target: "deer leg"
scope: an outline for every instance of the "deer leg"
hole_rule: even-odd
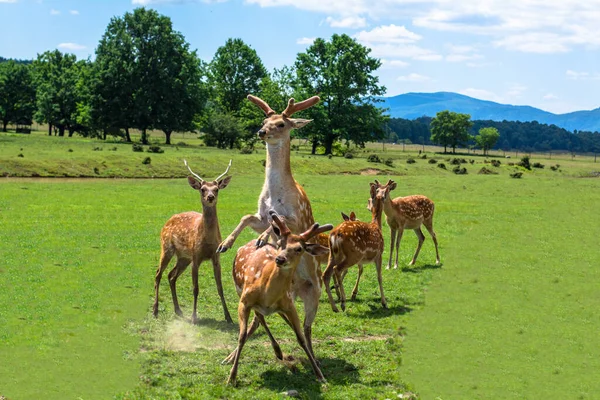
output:
[[[340,306],[343,312],[344,311],[346,310],[345,304],[346,300],[346,297],[344,287],[342,281],[342,273],[346,268],[344,265],[344,269],[340,269],[340,265],[339,265],[334,268],[334,273],[336,276],[337,281],[339,282],[339,289],[341,297],[340,302]]]
[[[358,274],[357,278],[356,283],[352,292],[351,299],[352,301],[356,300],[356,297],[358,292],[358,288],[360,279],[363,272],[363,266],[362,264],[358,264]]]
[[[381,297],[381,303],[384,309],[388,308],[386,299],[384,293],[382,282],[382,255],[380,255],[376,258],[375,262],[377,273],[377,275],[379,286]]]
[[[398,264],[399,250],[401,239],[403,235],[404,228],[399,228],[398,230],[396,244],[396,253],[394,269],[396,269],[398,268]]]
[[[245,305],[241,300],[238,307],[239,330],[238,345],[235,354],[233,364],[227,383],[235,387],[240,355],[247,338],[248,316],[249,318],[250,309],[245,307]]]
[[[214,277],[216,283],[217,289],[222,305],[226,321],[230,323],[233,323],[232,319],[228,310],[224,295],[221,277],[221,272],[220,257],[219,253],[215,253],[212,258]]]
[[[232,247],[235,241],[239,235],[248,225],[257,232],[262,232],[270,227],[267,221],[262,219],[259,214],[249,214],[241,218],[240,222],[231,234],[221,243],[217,249],[217,253],[221,253],[225,252]]]
[[[268,229],[267,229],[262,233],[260,235],[257,240],[256,245],[257,249],[263,246],[268,243],[269,237],[270,236],[273,229],[271,225]]]
[[[281,314],[285,315],[285,318],[292,327],[296,336],[298,342],[308,357],[314,372],[318,380],[323,383],[326,383],[326,380],[321,371],[315,359],[311,348],[309,348],[308,341],[305,337],[302,332],[299,318],[296,310],[294,305],[291,300],[284,311]]]
[[[255,312],[255,316],[250,326],[247,331],[247,339],[254,333],[260,324]],[[236,346],[236,349],[227,356],[221,363],[222,364],[231,364],[234,359],[238,348]]]
[[[344,270],[341,274],[341,281],[340,283],[337,279],[337,275],[333,274],[334,280],[334,287],[336,291],[336,296],[337,294],[338,301],[341,300],[341,297],[339,289],[340,285],[342,285],[348,270]]]
[[[197,300],[199,292],[198,277],[200,262],[199,260],[194,260],[192,264],[192,270],[193,292],[193,310],[191,320],[194,325],[198,322],[197,317]]]
[[[432,218],[428,220],[427,220],[423,223],[430,234],[434,243],[435,247],[436,255],[436,265],[440,264],[440,259],[438,249],[438,244],[436,235],[434,230],[433,229]]]
[[[275,353],[276,358],[280,360],[283,360],[283,355],[281,349],[279,345],[273,336],[267,325],[266,321],[263,315],[255,312],[255,318],[257,318],[260,323],[264,328],[271,342],[272,347]]]
[[[392,228],[390,228],[390,243],[391,241],[390,248],[390,252],[388,264],[386,268],[386,269],[390,269],[391,267],[393,254],[394,250],[394,246],[397,234],[397,230]]]
[[[176,282],[179,277],[185,270],[189,264],[190,264],[191,260],[183,258],[178,258],[177,262],[174,268],[170,272],[168,276],[171,291],[175,313],[180,316],[184,316],[179,305],[177,296],[176,291]]]
[[[415,229],[414,230],[414,231],[418,238],[419,242],[416,250],[412,260],[409,264],[411,266],[415,264],[416,260],[421,249],[423,243],[425,239],[425,237],[421,230],[420,226],[419,228]]]
[[[335,266],[336,268],[335,262],[331,256],[329,262],[323,274],[323,278],[324,284],[333,312],[339,312],[332,295],[331,291],[330,280],[331,282],[331,277],[334,272]],[[335,283],[335,278],[334,281]]]
[[[164,271],[168,265],[174,253],[173,251],[163,250],[161,254],[159,266],[156,273],[155,280],[155,300],[153,306],[153,312],[154,318],[158,316],[159,291],[162,275]]]

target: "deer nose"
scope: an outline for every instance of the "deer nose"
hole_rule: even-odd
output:
[[[286,260],[287,262],[286,257],[282,256],[277,256],[275,259],[275,263],[276,261],[277,265],[281,265],[285,264]]]
[[[213,202],[215,200],[215,196],[211,194],[207,196],[207,200],[210,202]]]
[[[266,134],[266,130],[262,129],[257,132],[259,133],[257,133],[260,139],[263,139]]]

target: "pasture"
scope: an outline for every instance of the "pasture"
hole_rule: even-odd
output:
[[[328,383],[319,385],[289,329],[276,315],[267,319],[285,354],[296,356],[297,361],[277,362],[263,332],[251,338],[242,352],[237,388],[224,386],[230,367],[219,363],[236,345],[237,325],[225,324],[209,263],[200,267],[199,325],[174,317],[167,281],[163,278],[159,319],[152,318],[153,282],[159,254],[159,231],[173,213],[200,208],[198,194],[182,179],[0,179],[0,394],[12,399],[195,398],[279,398],[282,391],[297,390],[302,398],[398,398],[399,394],[417,393],[422,399],[479,398],[593,398],[600,390],[596,375],[599,366],[600,330],[598,280],[600,218],[593,208],[600,203],[600,180],[591,177],[600,169],[592,160],[560,160],[561,171],[537,170],[525,173],[523,179],[509,179],[504,159],[498,175],[476,175],[484,160],[479,156],[467,175],[456,175],[421,160],[409,165],[404,162],[409,154],[385,149],[395,161],[392,167],[356,159],[310,157],[305,152],[292,153],[292,169],[311,199],[316,221],[339,224],[341,211],[356,211],[359,218],[367,221],[368,181],[391,178],[399,182],[393,196],[423,193],[436,202],[435,224],[443,266],[437,269],[432,242],[428,235],[415,267],[384,271],[383,283],[390,310],[380,308],[374,266],[366,265],[356,302],[349,302],[347,313],[333,313],[323,293],[313,333],[315,352]],[[187,174],[180,160],[186,157],[194,170],[209,178],[221,172],[229,159],[233,158],[231,185],[219,195],[218,210],[223,237],[231,231],[242,215],[254,211],[263,180],[262,151],[247,156],[231,151],[184,146],[164,147],[164,154],[133,153],[130,145],[82,139],[0,134],[0,173],[19,176],[93,176],[95,166],[103,177],[182,177]],[[234,316],[238,299],[230,277],[233,250],[222,256],[224,289],[229,308]],[[188,272],[178,282],[179,298],[187,318],[191,312],[191,280]],[[407,265],[417,244],[415,235],[406,231],[401,245],[400,264]],[[384,222],[385,262],[389,253],[389,230]],[[248,229],[236,242],[238,246],[255,237]],[[353,268],[345,281],[349,291],[357,272]],[[140,163],[145,156],[153,157],[151,167]],[[383,171],[383,176],[360,175]]]

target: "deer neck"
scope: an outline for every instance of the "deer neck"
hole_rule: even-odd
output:
[[[382,227],[382,225],[381,221],[383,209],[383,205],[381,201],[377,201],[373,203],[372,212],[372,219],[371,224],[376,225],[380,230]]]
[[[275,144],[271,144],[267,143],[266,178],[267,182],[270,182],[274,184],[280,183],[283,187],[288,187],[295,182],[294,181],[291,170],[290,159],[290,141],[289,138],[281,141]]]
[[[204,235],[211,233],[219,237],[220,237],[218,218],[217,213],[217,209],[216,205],[212,206],[213,207],[203,205],[203,210],[202,214],[203,226],[202,228]]]
[[[390,194],[388,193],[385,200],[383,202],[383,211],[384,211],[386,215],[390,216],[394,214],[393,208],[392,201]]]

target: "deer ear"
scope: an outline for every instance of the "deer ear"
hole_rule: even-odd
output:
[[[368,211],[372,211],[372,200],[373,199],[369,198],[368,201],[367,209]]]
[[[310,243],[305,245],[306,251],[310,254],[314,256],[318,256],[328,254],[329,252],[329,248],[327,247],[322,246],[318,244],[312,244]]]
[[[299,129],[303,127],[309,123],[313,120],[292,118],[290,120],[292,124],[292,128],[295,129]]]
[[[233,176],[228,176],[224,178],[217,182],[219,189],[223,189],[227,187],[232,177]]]
[[[349,221],[350,219],[350,217],[344,213],[342,212],[341,214],[344,221]]]
[[[350,219],[351,221],[355,221],[356,219],[356,214],[353,212],[351,212],[350,215]]]
[[[200,190],[202,185],[202,182],[197,181],[195,178],[188,176],[188,182],[191,187],[196,190]]]
[[[376,193],[376,185],[372,183],[371,182],[370,193],[370,197],[373,198],[375,197]]]

